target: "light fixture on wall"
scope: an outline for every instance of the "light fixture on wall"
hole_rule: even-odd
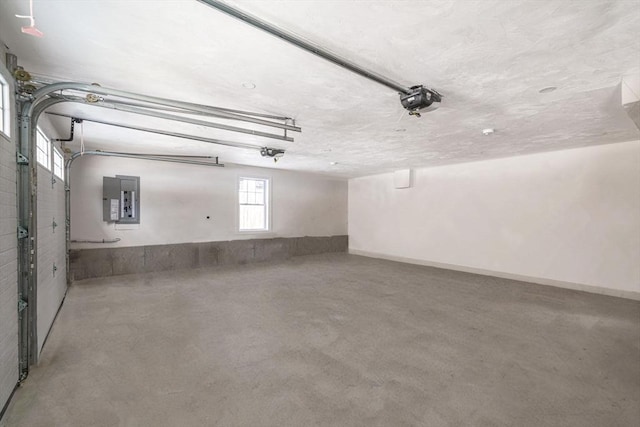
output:
[[[482,132],[484,136],[489,136],[495,133],[495,129],[491,128],[485,128],[487,129],[483,129]]]
[[[43,37],[43,33],[35,27],[35,20],[33,14],[33,1],[29,0],[30,15],[15,15],[16,17],[24,19],[30,19],[30,25],[21,27],[22,33],[28,34],[37,37]]]

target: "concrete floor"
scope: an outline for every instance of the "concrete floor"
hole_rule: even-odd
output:
[[[640,302],[462,273],[339,254],[300,257],[272,265],[266,263],[177,272],[155,273],[86,280],[73,285],[46,345],[42,361],[16,395],[3,421],[8,426],[507,426],[638,426],[640,422]]]

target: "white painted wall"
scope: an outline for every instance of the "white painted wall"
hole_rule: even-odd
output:
[[[75,160],[71,170],[72,239],[85,240],[122,238],[116,245],[74,244],[75,248],[129,246],[260,238],[345,235],[347,231],[347,181],[318,175],[270,169],[227,165],[223,168],[177,164],[134,159],[87,156]],[[129,175],[140,176],[141,224],[127,231],[102,221],[102,176]],[[272,231],[263,233],[237,233],[237,181],[240,176],[271,178]]]
[[[610,294],[636,297],[640,296],[640,143],[636,141],[509,158],[415,170],[412,189],[394,189],[392,173],[349,180],[349,252],[412,262],[486,273]]]

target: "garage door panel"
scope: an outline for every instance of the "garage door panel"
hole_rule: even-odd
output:
[[[38,212],[37,220],[38,224],[37,245],[37,325],[38,353],[43,350],[44,343],[54,321],[67,289],[65,251],[66,253],[65,230],[65,195],[64,182],[56,176],[56,182],[52,184],[52,172],[40,167],[38,173]],[[54,273],[54,265],[57,269]],[[54,220],[57,225],[53,226]]]
[[[17,301],[17,236],[16,179],[16,147],[14,138],[8,138],[0,132],[0,211],[1,215],[0,226],[0,409],[5,405],[17,383],[19,378],[18,348],[19,350]],[[6,69],[0,63],[0,73],[5,81],[11,84],[11,77]],[[15,115],[12,111],[10,123],[15,123]],[[14,101],[12,96],[8,106],[12,106]],[[9,86],[9,92],[13,94],[13,89]],[[15,135],[15,125],[13,130],[10,134]]]

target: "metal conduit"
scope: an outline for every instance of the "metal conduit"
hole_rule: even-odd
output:
[[[213,106],[208,107],[224,112],[234,113],[249,116],[267,118],[284,121],[293,119],[289,117],[267,114],[226,108]],[[36,83],[43,86],[61,82],[61,80],[47,77],[36,73],[31,73],[31,82]],[[182,109],[166,107],[157,107],[139,103],[127,102],[122,101],[121,103],[127,105],[165,110],[169,111],[184,112]],[[78,82],[85,84],[92,84],[88,82]],[[204,114],[204,113],[193,112],[193,113]]]
[[[30,106],[30,108],[48,95],[57,91],[68,90],[76,90],[91,93],[105,95],[110,95],[129,99],[178,108],[191,111],[197,111],[207,113],[212,113],[228,119],[244,121],[261,125],[294,131],[301,132],[301,128],[296,126],[274,122],[266,120],[220,111],[214,107],[198,104],[151,96],[138,94],[124,91],[86,84],[69,82],[61,82],[42,87],[36,90],[32,95],[33,101]]]
[[[197,155],[182,155],[160,154],[156,154],[146,153],[148,154],[136,153],[116,152],[110,151],[110,153],[117,154],[125,154],[142,155],[150,157],[159,157],[176,158],[199,159],[216,159],[218,158],[213,156]],[[103,150],[95,150],[100,152]]]
[[[293,138],[285,136],[243,128],[200,120],[187,117],[183,117],[124,105],[120,105],[116,102],[104,102],[92,103],[81,97],[51,94],[49,98],[56,98],[63,99],[68,102],[72,102],[84,104],[135,114],[192,124],[241,133],[268,138],[293,142]]]
[[[164,110],[183,114],[198,115],[214,118],[229,120],[243,121],[244,115],[237,115],[236,118],[232,118],[228,117],[228,114],[221,112],[204,112],[188,110],[174,107],[164,107],[157,105],[153,105],[141,103],[133,103],[124,101],[117,99],[110,99],[108,103],[112,104],[134,106],[144,109],[147,111]],[[94,105],[99,105],[105,102],[104,98],[100,98],[97,100],[90,100],[86,97],[79,97],[74,95],[56,94],[49,94],[49,97],[58,97],[77,98],[84,101],[84,103]],[[293,119],[287,118],[278,118],[278,120],[287,121],[293,121]],[[247,114],[246,118],[250,118],[251,116]],[[219,107],[211,107],[215,109]]]
[[[224,164],[218,163],[217,157],[215,159],[215,163],[198,160],[191,160],[184,158],[176,158],[160,155],[150,155],[138,153],[130,153],[114,152],[95,150],[90,150],[92,151],[77,152],[73,154],[69,157],[69,163],[68,165],[69,169],[74,160],[85,155],[92,155],[112,157],[131,158],[146,160],[158,161],[196,165],[209,166],[224,167]]]
[[[219,0],[197,0],[202,3],[218,10],[228,15],[286,41],[300,48],[362,76],[392,89],[398,92],[407,94],[411,93],[411,89],[398,83],[391,79],[375,72],[366,69],[325,49],[318,45],[304,40],[298,36],[283,30],[269,23],[247,13],[237,9]]]
[[[104,244],[115,243],[121,241],[121,239],[119,238],[115,238],[113,239],[90,240],[82,240],[84,239],[77,240],[75,239],[70,241],[73,243],[89,243]]]
[[[47,112],[47,114],[56,116],[79,119],[84,121],[111,126],[151,133],[174,137],[193,140],[231,147],[257,150],[261,150],[262,147],[254,145],[203,137],[198,136],[150,128],[141,127],[119,123],[83,118],[59,113]]]
[[[133,102],[121,100],[109,100],[113,103],[143,108],[181,113],[186,114],[207,116],[214,117],[219,117],[214,113],[206,113],[198,111],[186,110],[180,108],[146,104],[139,102]],[[287,117],[256,113],[246,114],[239,110],[221,109],[221,110],[259,117],[285,121],[294,119]]]
[[[219,117],[214,114],[210,114],[194,111],[186,111],[182,109],[170,107],[165,107],[134,102],[120,101],[113,101],[111,102],[135,107],[150,108],[161,110],[186,113],[190,114],[209,115],[215,117]],[[269,114],[257,113],[219,107],[212,107],[224,112],[234,113],[247,116],[266,118],[271,119],[284,121],[293,120],[293,118],[289,117],[273,115]]]

